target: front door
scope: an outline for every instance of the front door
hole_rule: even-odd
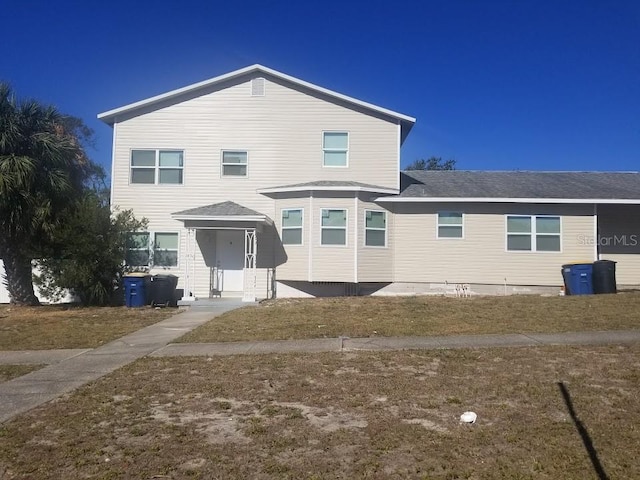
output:
[[[220,230],[216,232],[217,237],[216,242],[216,265],[218,268],[218,280],[219,290],[223,292],[242,292],[244,285],[244,232],[232,230]]]

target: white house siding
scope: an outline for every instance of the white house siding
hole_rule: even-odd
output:
[[[394,227],[393,222],[393,215],[383,206],[370,201],[377,196],[363,195],[359,201],[358,222],[358,282],[391,282],[393,279],[393,246],[391,233]],[[365,210],[386,211],[387,244],[386,247],[371,247],[365,246]]]
[[[616,261],[616,280],[619,285],[640,285],[640,205],[600,205],[597,212],[598,214],[599,234],[598,238],[599,244],[600,258],[603,259]],[[593,242],[593,237],[588,238]]]
[[[277,214],[274,199],[257,193],[257,189],[314,180],[352,180],[389,187],[397,187],[398,140],[396,123],[365,114],[281,85],[267,78],[265,97],[251,97],[250,92],[250,77],[201,96],[117,122],[114,146],[112,192],[113,205],[123,209],[132,208],[138,218],[147,217],[150,231],[180,231],[179,267],[160,271],[180,275],[179,289],[183,284],[186,235],[181,222],[171,219],[170,213],[199,206],[230,200],[265,214],[275,220]],[[184,149],[184,183],[180,185],[129,185],[130,150],[145,149]],[[349,132],[349,168],[322,168],[322,134],[324,130]],[[248,150],[248,178],[221,178],[220,165],[221,150]],[[341,264],[348,249],[326,249],[327,262],[318,261],[318,273],[323,280],[329,277],[322,269],[329,265]],[[200,252],[196,252],[196,294],[203,295],[202,288],[208,289],[208,271]],[[344,271],[345,281],[353,281],[353,268],[348,276]]]
[[[316,236],[318,232],[310,231],[312,218],[314,213],[310,205],[312,202],[307,193],[302,195],[298,194],[288,198],[283,198],[276,200],[276,217],[274,220],[277,226],[278,239],[281,243],[282,225],[282,217],[281,213],[283,209],[292,209],[303,208],[303,245],[283,245],[281,253],[276,252],[276,263],[277,267],[276,276],[277,280],[300,281],[309,281],[309,257],[310,245],[314,243],[310,238],[311,235]]]
[[[397,204],[392,207],[394,211],[394,227],[391,231],[394,250],[394,282],[410,282],[459,283],[558,286],[562,284],[561,265],[575,261],[594,261],[594,247],[581,240],[581,236],[593,235],[593,206],[494,204]],[[506,252],[506,214],[548,214],[561,216],[562,252]],[[464,213],[464,239],[436,239],[437,211],[456,211]]]

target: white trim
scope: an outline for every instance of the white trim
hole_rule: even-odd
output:
[[[512,254],[529,254],[533,253],[544,254],[556,254],[563,253],[563,216],[556,214],[504,214],[505,240],[505,252]],[[537,218],[559,218],[560,233],[537,233],[536,228]],[[511,217],[529,218],[531,221],[531,228],[530,232],[515,232],[509,233],[508,228],[508,218]],[[529,236],[531,239],[531,250],[508,250],[508,239],[509,235]],[[559,236],[560,248],[558,251],[542,250],[537,250],[537,235],[546,236]]]
[[[309,213],[310,211],[309,220],[309,231],[308,254],[308,280],[309,282],[313,281],[313,274],[312,276],[313,268],[313,247],[314,249],[313,234],[314,219],[313,210],[313,190],[309,194]]]
[[[384,249],[388,248],[388,227],[387,222],[388,212],[384,210],[364,209],[363,222],[364,231],[363,242],[363,247],[366,248]],[[385,242],[383,246],[369,245],[366,244],[366,234],[367,230],[372,230],[379,231],[383,230],[385,233]],[[385,227],[384,229],[370,227],[369,229],[366,225],[367,217],[368,212],[384,213]]]
[[[598,215],[597,204],[594,204],[593,209],[593,228],[594,250],[594,260],[596,261],[601,259],[599,254],[598,221]]]
[[[402,145],[401,138],[402,140],[401,131],[401,125],[398,121],[397,128],[397,171],[398,173],[396,177],[396,183],[398,191],[400,190],[401,182],[400,178],[401,166],[401,143]]]
[[[322,168],[349,168],[349,160],[350,138],[350,132],[347,130],[323,130],[321,138],[321,147],[322,155],[321,164]],[[325,148],[325,134],[328,133],[343,134],[347,134],[347,145],[346,149]],[[325,165],[325,155],[327,151],[332,152],[341,152],[345,151],[345,165]]]
[[[436,240],[465,240],[465,231],[464,227],[465,213],[458,211],[445,210],[436,212]],[[440,214],[446,214],[448,213],[460,214],[462,222],[460,225],[450,224],[440,224]],[[439,229],[441,226],[446,227],[461,227],[461,237],[441,237],[439,233]]]
[[[358,252],[359,248],[358,235],[358,202],[359,200],[357,191],[354,194],[354,246],[355,246],[354,251],[354,283],[358,283]]]
[[[291,230],[300,228],[301,232],[301,243],[297,244],[286,244],[282,241],[282,245],[289,247],[295,247],[304,246],[304,222],[305,216],[303,207],[293,207],[289,208],[280,208],[280,228],[281,240],[285,229]],[[288,211],[297,211],[298,209],[301,213],[301,225],[298,227],[285,227],[283,221],[283,212]]]
[[[411,203],[509,203],[528,203],[551,204],[591,204],[595,203],[604,204],[640,204],[640,199],[600,199],[542,198],[480,197],[378,197],[373,201],[378,202]]]
[[[138,186],[168,186],[172,188],[178,186],[183,186],[185,183],[185,170],[184,166],[185,162],[185,148],[156,148],[152,147],[148,148],[144,147],[138,148],[129,148],[128,184],[131,186],[136,186],[133,188],[141,188]],[[153,167],[149,166],[138,166],[134,167],[132,164],[132,155],[133,151],[153,151],[155,154],[155,163]],[[160,152],[180,152],[182,155],[182,167],[160,167]],[[167,170],[171,169],[176,170],[180,170],[182,175],[180,183],[160,183],[160,170]],[[133,172],[134,169],[143,170],[154,170],[154,183],[132,182]],[[114,140],[116,136],[114,131]]]
[[[219,221],[242,222],[242,221],[249,222],[255,221],[258,222],[268,222],[266,215],[233,215],[235,216],[227,215],[185,215],[175,214],[170,217],[175,220],[186,221],[192,220],[199,221]],[[198,226],[193,228],[199,228]]]
[[[226,148],[220,150],[220,179],[233,178],[249,178],[249,153],[248,149],[232,149]],[[231,153],[246,153],[246,163],[232,163],[224,164],[224,152]],[[229,166],[245,166],[245,175],[224,175],[224,165]]]
[[[362,101],[296,78],[258,64],[254,64],[213,78],[155,96],[98,114],[97,118],[108,124],[116,122],[118,115],[131,112],[136,109],[152,105],[160,102],[178,97],[185,94],[253,72],[262,72],[292,83],[315,91],[340,100],[401,120],[412,123],[416,122],[415,118]]]
[[[349,234],[348,233],[348,208],[322,207],[320,210],[320,215],[319,219],[320,231],[319,242],[321,247],[338,248],[345,248],[349,246],[348,239]],[[345,227],[333,226],[323,226],[322,222],[323,214],[323,210],[332,211],[330,210],[340,211],[344,211],[345,215]],[[322,244],[322,235],[323,229],[336,230],[345,230],[345,244]]]
[[[116,149],[117,127],[117,123],[114,123],[113,126],[112,151],[112,161],[111,170],[110,187],[111,185],[110,192],[110,205],[113,210],[114,204],[114,189],[115,181],[114,177],[115,173],[116,155]],[[128,163],[128,171],[130,174],[130,157]]]
[[[261,194],[274,193],[302,192],[311,191],[337,191],[360,192],[367,192],[387,194],[392,194],[394,195],[399,193],[398,189],[358,186],[321,186],[303,185],[301,186],[290,186],[265,188],[257,189],[256,192]]]

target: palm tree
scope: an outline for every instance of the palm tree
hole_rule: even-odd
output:
[[[5,281],[13,304],[38,305],[38,300],[34,293],[32,277],[32,260],[38,257],[49,240],[56,225],[81,192],[85,180],[90,176],[93,165],[87,158],[77,133],[77,120],[63,115],[54,108],[33,100],[17,101],[8,84],[0,83],[0,257],[3,261],[6,275]]]

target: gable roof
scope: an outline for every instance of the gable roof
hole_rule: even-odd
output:
[[[254,73],[259,73],[271,76],[283,81],[321,95],[327,98],[340,101],[382,115],[400,123],[402,127],[402,138],[404,139],[411,129],[416,120],[415,118],[341,94],[258,64],[254,64],[222,75],[159,95],[98,114],[97,118],[110,125],[118,121],[118,116],[129,115],[137,111],[164,104],[169,101],[179,102],[181,98],[195,94],[199,91],[242,76]]]
[[[231,201],[224,202],[193,208],[173,213],[172,218],[179,220],[213,220],[236,221],[270,221],[266,215]]]
[[[348,191],[352,192],[359,191],[387,194],[398,194],[398,189],[351,181],[326,181],[322,180],[288,185],[258,189],[258,193],[266,194],[271,193],[279,193],[305,191]]]
[[[379,201],[403,202],[435,202],[440,201],[542,203],[640,203],[640,172],[547,172],[525,171],[406,171],[401,173],[402,189],[398,196],[378,198]]]

